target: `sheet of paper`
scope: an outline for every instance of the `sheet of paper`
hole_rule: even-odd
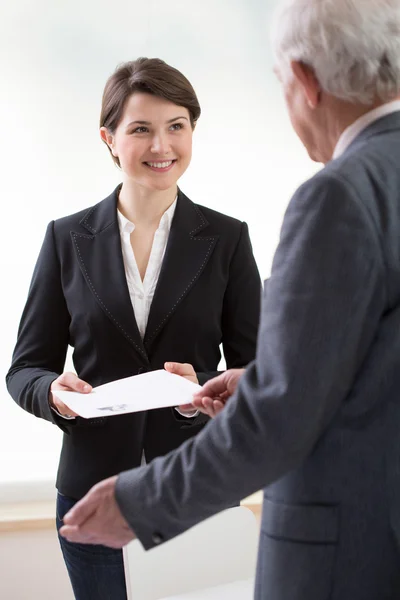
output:
[[[70,391],[57,391],[55,395],[77,414],[85,418],[90,418],[115,415],[165,407],[177,406],[190,403],[193,395],[201,386],[191,382],[178,375],[172,374],[164,370],[157,370],[108,383],[94,388],[90,394],[82,394]]]

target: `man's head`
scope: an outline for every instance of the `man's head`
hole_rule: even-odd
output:
[[[395,99],[400,93],[400,0],[283,0],[278,10],[273,29],[273,44],[276,60],[275,70],[283,86],[290,117],[294,128],[313,159],[325,163],[331,158],[334,146],[343,129],[360,116],[375,107]]]

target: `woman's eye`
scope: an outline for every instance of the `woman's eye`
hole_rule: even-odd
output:
[[[178,131],[182,129],[183,128],[183,124],[181,123],[173,123],[175,124],[171,125],[170,129],[174,131]]]
[[[145,133],[149,130],[145,127],[141,126],[142,127],[136,127],[138,128],[134,129],[132,133]]]

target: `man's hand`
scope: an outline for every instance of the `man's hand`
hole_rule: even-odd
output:
[[[92,386],[77,377],[77,375],[71,372],[66,372],[61,375],[55,380],[52,383],[50,389],[50,405],[54,407],[62,416],[71,417],[79,416],[69,408],[58,398],[56,394],[58,390],[79,392],[85,394],[92,392]]]
[[[94,486],[83,499],[78,502],[64,517],[64,524],[60,531],[61,535],[71,542],[89,544],[101,544],[113,548],[122,548],[136,537],[119,509],[115,496],[115,491],[117,475],[103,481]]]
[[[213,418],[222,411],[226,403],[235,391],[239,380],[245,371],[245,369],[232,369],[227,371],[215,378],[208,381],[199,391],[194,394],[192,404],[195,408]]]
[[[198,379],[195,371],[192,365],[187,363],[167,362],[164,365],[165,370],[171,373],[177,374],[194,383],[198,384]],[[191,417],[193,413],[197,415],[197,408],[193,406],[193,404],[189,403],[178,407],[181,414],[187,414]]]

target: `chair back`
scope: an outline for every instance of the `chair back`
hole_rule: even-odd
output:
[[[228,509],[202,522],[175,538],[146,552],[137,539],[125,547],[123,552],[128,593],[128,600],[160,600],[168,596],[192,592],[253,577],[255,573],[259,530],[255,516],[248,508],[241,506]]]

